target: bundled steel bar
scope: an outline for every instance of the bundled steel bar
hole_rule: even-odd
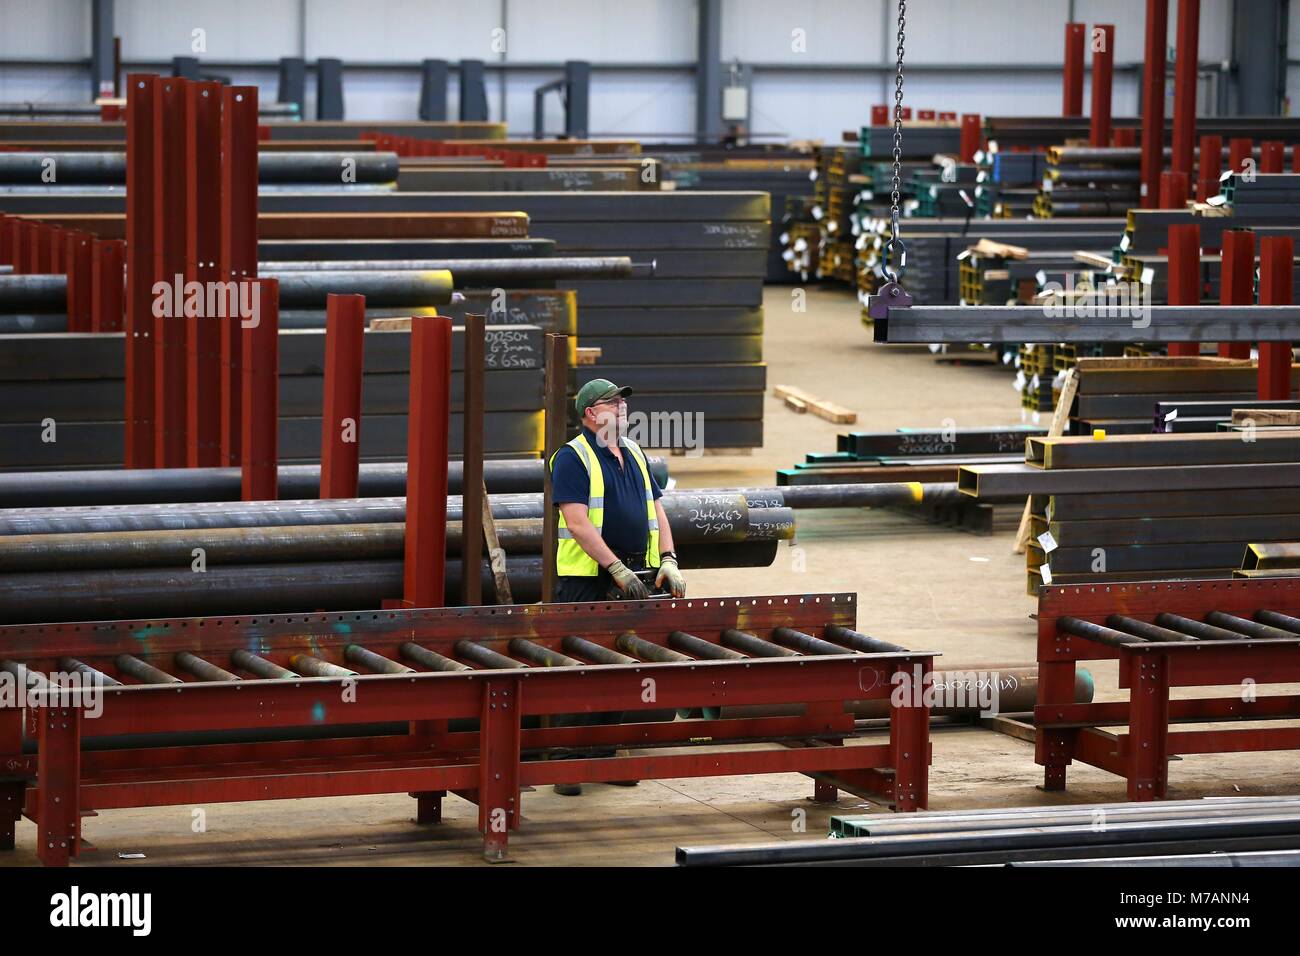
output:
[[[385,259],[379,260],[265,261],[259,264],[264,274],[282,278],[292,273],[392,273],[398,275],[415,271],[444,271],[452,273],[456,288],[467,288],[514,281],[532,282],[580,278],[587,279],[611,279],[653,274],[652,263],[636,269],[628,256],[549,256],[524,258]]]
[[[397,180],[399,165],[397,154],[390,152],[326,152],[304,151],[281,152],[261,151],[257,157],[257,178],[262,184],[342,184],[344,174],[354,177],[350,181],[359,184],[392,183]],[[120,151],[56,151],[0,152],[0,185],[43,185],[52,161],[59,186],[102,185],[125,185],[127,181],[126,153]]]

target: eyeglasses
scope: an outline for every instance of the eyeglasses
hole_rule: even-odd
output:
[[[620,396],[617,396],[613,398],[593,403],[591,407],[595,407],[601,405],[611,405],[624,406],[627,404],[626,399]]]

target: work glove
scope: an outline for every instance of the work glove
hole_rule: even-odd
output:
[[[667,589],[674,598],[683,598],[686,592],[684,579],[678,567],[676,559],[672,557],[664,557],[659,568],[655,581],[656,588],[664,588],[664,582],[667,582]]]
[[[650,595],[649,590],[633,571],[628,568],[620,561],[616,560],[606,569],[618,587],[628,599],[637,600],[648,599]]]

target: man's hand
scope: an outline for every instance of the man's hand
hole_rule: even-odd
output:
[[[686,594],[684,579],[678,567],[676,559],[672,557],[663,557],[655,582],[656,588],[662,588],[667,581],[667,588],[674,598],[683,598]]]
[[[606,568],[606,569],[622,592],[630,599],[637,600],[648,599],[650,595],[649,590],[633,571],[629,570],[620,560],[616,560]]]

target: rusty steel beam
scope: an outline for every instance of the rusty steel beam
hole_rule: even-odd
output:
[[[1172,138],[1171,169],[1191,178],[1196,128],[1196,110],[1200,0],[1179,0],[1177,15],[1177,35],[1175,77],[1175,96]]]
[[[484,427],[484,384],[486,353],[486,317],[478,314],[465,314],[465,346],[463,395],[462,494],[463,498],[462,519],[464,530],[461,550],[462,600],[465,605],[474,606],[482,603],[481,577],[476,570],[481,566],[483,547],[483,505],[486,492],[483,457]]]
[[[121,331],[123,327],[125,296],[125,269],[126,243],[122,240],[105,240],[95,239],[92,248],[92,297],[91,332],[112,332]]]
[[[1082,116],[1084,76],[1084,59],[1086,28],[1085,23],[1065,23],[1065,30],[1062,116]]]
[[[1200,265],[1200,233],[1198,225],[1176,225],[1169,228],[1168,288],[1167,297],[1169,305],[1199,305],[1201,300],[1199,279]],[[1200,342],[1175,342],[1168,345],[1168,353],[1172,356],[1199,356]]]
[[[96,240],[88,233],[69,229],[66,233],[65,263],[67,279],[66,310],[68,332],[92,332],[94,261],[92,243]]]
[[[1224,230],[1221,239],[1221,263],[1219,301],[1221,305],[1251,305],[1254,301],[1254,288],[1255,241],[1253,232],[1246,230]],[[1218,353],[1220,357],[1239,358],[1250,358],[1250,342],[1219,342]],[[1289,374],[1289,355],[1288,351],[1288,371],[1284,374]]]
[[[365,296],[329,294],[327,298],[325,375],[322,423],[320,498],[357,498],[359,478],[359,454],[365,318]]]
[[[1217,135],[1205,135],[1200,137],[1200,143],[1197,160],[1197,202],[1204,202],[1219,192],[1219,177],[1222,170],[1222,137]]]

